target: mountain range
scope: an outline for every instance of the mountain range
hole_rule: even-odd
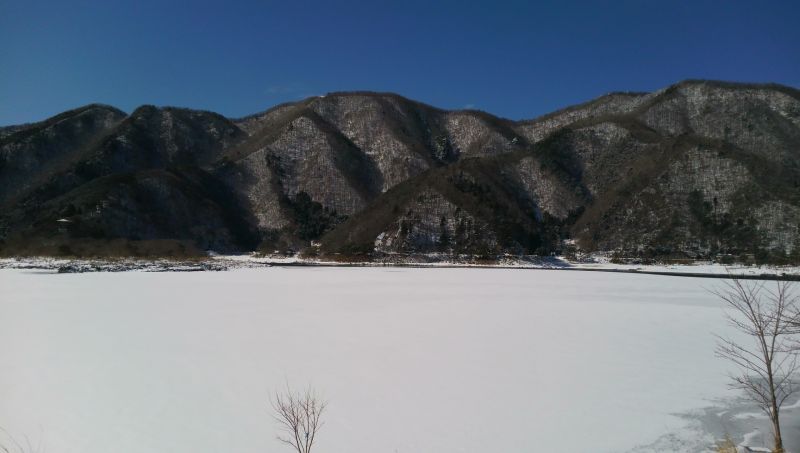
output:
[[[329,256],[368,257],[437,253],[481,256],[608,252],[619,256],[652,259],[726,258],[770,262],[800,262],[800,90],[780,85],[688,80],[651,93],[613,93],[530,120],[513,121],[475,110],[443,110],[390,93],[357,92],[335,93],[284,104],[244,118],[232,119],[212,112],[145,105],[128,114],[111,106],[94,104],[67,111],[41,122],[0,128],[0,255],[177,256],[217,252],[300,252]]]

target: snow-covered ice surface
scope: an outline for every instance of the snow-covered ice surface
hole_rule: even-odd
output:
[[[0,425],[14,435],[44,442],[47,451],[63,453],[154,452],[192,453],[289,451],[275,440],[277,429],[269,408],[269,394],[288,382],[299,388],[311,383],[330,401],[317,451],[330,453],[387,452],[703,452],[728,431],[739,443],[747,433],[753,446],[770,439],[763,418],[736,416],[756,410],[737,400],[738,394],[726,388],[729,364],[714,357],[714,333],[735,335],[724,321],[722,306],[709,292],[720,280],[616,273],[490,269],[449,269],[309,267],[266,267],[214,272],[164,273],[141,272],[60,274],[30,269],[0,269]],[[800,446],[798,409],[789,409],[785,433],[790,451]]]

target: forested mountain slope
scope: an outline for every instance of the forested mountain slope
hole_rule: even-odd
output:
[[[614,93],[531,120],[514,122],[479,111],[446,111],[392,94],[363,92],[335,93],[281,105],[246,118],[230,119],[210,112],[143,106],[128,115],[110,106],[88,105],[38,123],[0,128],[0,254],[189,254],[211,249],[220,252],[300,250],[313,245],[322,253],[368,254],[441,252],[478,255],[559,253],[570,238],[584,251],[614,251],[627,256],[702,257],[733,255],[772,261],[800,260],[800,91],[785,86],[686,81],[652,93]]]

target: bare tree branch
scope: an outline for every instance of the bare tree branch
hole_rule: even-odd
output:
[[[20,443],[9,431],[2,427],[0,427],[0,431],[1,437],[5,438],[5,442],[10,442],[9,446],[4,443],[3,439],[0,439],[0,453],[39,453],[44,451],[41,444],[41,439],[35,448],[27,435],[23,435],[24,439],[24,444]]]
[[[724,283],[724,287],[712,292],[732,309],[728,314],[728,320],[731,326],[752,338],[752,343],[743,345],[719,336],[716,351],[717,356],[727,359],[741,369],[741,375],[732,376],[732,387],[741,390],[765,412],[772,422],[775,452],[784,452],[779,419],[780,407],[796,390],[793,378],[799,367],[797,355],[800,344],[788,336],[800,332],[800,307],[791,282],[776,281],[774,288],[766,288],[766,282],[756,281],[744,281],[731,276],[730,280]]]

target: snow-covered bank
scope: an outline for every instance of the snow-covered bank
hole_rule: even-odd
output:
[[[41,257],[0,258],[0,269],[42,269],[65,273],[134,271],[163,272],[213,271],[274,266],[380,267],[453,268],[484,268],[574,270],[661,274],[681,276],[731,276],[800,279],[800,266],[726,265],[709,262],[697,262],[689,264],[656,264],[648,265],[618,264],[601,257],[588,261],[571,261],[563,257],[506,256],[494,261],[476,261],[467,257],[460,259],[436,255],[422,255],[414,257],[391,258],[380,261],[362,261],[358,262],[334,261],[317,258],[305,258],[297,256],[218,255],[212,254],[208,258],[191,260],[145,259],[76,259]]]
[[[176,272],[217,271],[228,270],[232,267],[225,262],[212,259],[196,260],[140,259],[129,258],[111,259],[75,259],[48,257],[25,257],[23,258],[0,258],[0,269],[31,269],[46,270],[61,273],[110,272],[138,271],[153,272]],[[256,267],[259,265],[254,262],[247,267]],[[232,262],[233,267],[240,267],[238,263]]]
[[[602,270],[625,271],[648,273],[660,273],[680,275],[685,274],[712,275],[730,275],[755,277],[762,276],[800,276],[800,267],[794,266],[744,265],[737,264],[729,265],[707,262],[698,262],[690,264],[663,264],[641,265],[618,264],[607,261],[584,263],[571,263],[572,268],[587,270]]]
[[[717,283],[713,280],[616,273],[474,269],[271,267],[208,273],[123,273],[45,274],[24,269],[0,269],[0,425],[13,433],[42,439],[50,452],[75,453],[166,451],[179,453],[287,451],[276,440],[268,402],[270,393],[288,381],[299,387],[311,382],[330,403],[318,450],[328,452],[557,452],[692,451],[710,447],[718,436],[684,415],[738,396],[726,388],[729,364],[714,357],[714,332],[735,335],[724,321],[721,305],[707,290]],[[800,446],[796,427],[787,428],[789,449]]]

